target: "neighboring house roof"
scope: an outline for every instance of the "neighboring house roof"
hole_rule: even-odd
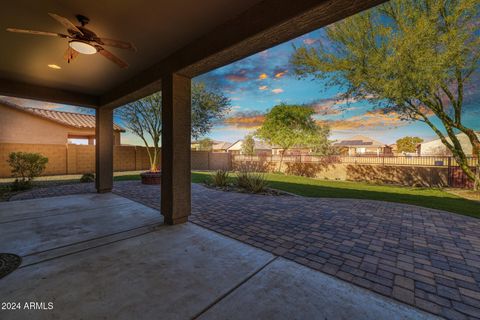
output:
[[[343,140],[341,140],[333,144],[333,146],[340,147],[383,147],[386,145],[385,144],[365,136],[359,135],[358,135],[351,138]]]
[[[450,152],[440,139],[437,139],[419,144],[421,155],[430,155],[443,154],[446,152]],[[473,151],[472,145],[468,137],[463,133],[459,133],[455,135],[459,141],[465,154],[471,155]],[[476,135],[480,138],[480,131],[475,131]],[[446,140],[451,143],[451,140],[447,135]]]
[[[61,124],[77,128],[81,128],[94,129],[96,124],[94,115],[92,115],[77,113],[45,109],[33,108],[20,106],[7,101],[2,100],[0,103],[8,107],[29,113]],[[125,132],[125,129],[114,123],[114,130],[116,131]]]
[[[428,141],[425,141],[421,143],[419,144],[422,145],[438,142],[439,142],[443,144],[443,142],[438,138],[434,139],[432,139]],[[461,132],[460,132],[455,135],[455,136],[460,137],[466,136],[465,133]],[[476,135],[480,138],[480,131],[475,131]],[[450,141],[450,139],[447,135],[445,136],[448,141]]]
[[[272,146],[267,143],[263,141],[257,140],[255,140],[255,149],[258,150],[271,150],[272,148]],[[230,146],[227,150],[228,151],[232,151],[241,150],[243,144],[243,140],[238,140]]]
[[[227,142],[218,142],[213,144],[212,149],[217,150],[227,150],[232,144],[233,143]]]
[[[211,141],[214,145],[217,144],[224,143],[228,143],[228,142],[217,140],[211,140]],[[202,139],[200,140],[195,140],[191,141],[191,144],[198,144],[202,142],[204,140]]]
[[[216,140],[212,140],[212,149],[215,150],[226,150],[233,144],[230,142]],[[195,140],[190,142],[193,149],[194,145],[198,145],[202,142],[199,140]]]

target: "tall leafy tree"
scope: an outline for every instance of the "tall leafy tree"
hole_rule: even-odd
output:
[[[476,173],[468,165],[467,157],[455,133],[461,132],[468,136],[476,157],[480,157],[480,141],[473,128],[466,126],[463,117],[464,91],[479,65],[480,54],[479,5],[478,0],[392,0],[371,10],[353,16],[326,28],[327,40],[317,48],[297,47],[291,61],[298,76],[312,75],[326,81],[328,85],[343,86],[346,90],[346,95],[358,98],[367,98],[380,104],[388,111],[398,112],[404,119],[424,122],[434,131],[449,150],[467,176],[474,182],[475,190],[480,187],[480,164],[476,169]],[[441,126],[436,125],[433,116],[440,120]]]
[[[116,115],[120,117],[125,127],[131,132],[142,140],[147,149],[150,162],[150,171],[158,171],[158,164],[162,129],[161,106],[161,93],[158,92],[122,107],[116,110]],[[224,117],[230,108],[230,100],[222,94],[209,89],[202,83],[192,83],[192,137],[197,138],[206,134],[210,131],[215,121]]]
[[[120,117],[127,130],[128,130],[141,139],[146,147],[150,163],[150,172],[158,171],[158,164],[160,148],[160,144],[162,129],[161,106],[161,93],[158,92],[151,95],[131,103],[116,110],[116,115]]]
[[[260,128],[256,131],[255,135],[259,138],[266,141],[272,145],[279,146],[282,150],[280,164],[280,170],[281,170],[283,159],[285,152],[293,147],[309,147],[318,151],[322,150],[322,146],[326,150],[329,143],[328,139],[329,133],[329,128],[318,125],[313,118],[315,111],[311,108],[306,106],[281,104],[272,108],[265,116],[265,120]]]
[[[250,134],[245,136],[243,141],[241,150],[242,154],[247,155],[254,155],[255,151],[255,141],[252,135]]]
[[[397,147],[397,151],[400,152],[410,152],[408,153],[414,152],[417,150],[417,146],[418,144],[423,142],[423,139],[422,139],[418,137],[413,137],[407,136],[402,138],[401,138],[396,141]]]
[[[215,122],[225,117],[228,112],[229,112],[231,104],[230,99],[226,97],[223,93],[221,93],[216,90],[209,90],[204,83],[192,83],[192,136],[195,140],[205,135],[210,132],[211,129]]]

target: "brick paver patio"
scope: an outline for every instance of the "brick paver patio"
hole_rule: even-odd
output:
[[[192,222],[238,240],[255,246],[320,271],[448,319],[480,319],[480,220],[437,210],[408,205],[367,200],[330,199],[278,196],[263,196],[217,191],[193,183],[192,188]],[[160,205],[159,186],[146,186],[137,181],[115,182],[114,192],[158,209]],[[62,186],[46,189],[39,189],[17,195],[14,199],[23,199],[94,191],[93,184],[77,184],[70,187]]]

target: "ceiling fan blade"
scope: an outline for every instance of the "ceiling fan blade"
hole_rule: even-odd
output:
[[[40,35],[51,36],[55,36],[63,38],[67,38],[71,37],[63,34],[62,34],[50,32],[39,31],[23,29],[11,28],[7,28],[6,30],[10,32],[20,33],[29,34]]]
[[[99,42],[104,45],[109,46],[136,51],[136,49],[134,45],[132,43],[123,41],[105,38],[98,38]]]
[[[107,50],[99,46],[97,46],[98,53],[102,55],[106,58],[118,65],[119,67],[123,68],[127,68],[128,66],[128,64],[124,61],[113,54]]]
[[[79,55],[79,53],[70,47],[68,47],[64,54],[64,59],[69,63]]]
[[[71,21],[66,18],[56,14],[52,13],[48,13],[51,17],[59,22],[65,27],[69,30],[71,30],[80,34],[83,35],[82,31],[75,26]]]

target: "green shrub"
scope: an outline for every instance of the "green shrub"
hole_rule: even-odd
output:
[[[16,179],[12,186],[12,190],[21,190],[28,189],[31,185],[31,181],[36,177],[40,175],[45,169],[48,159],[42,155],[37,153],[13,152],[9,154],[9,158],[7,161],[11,168],[12,177],[16,178]]]
[[[228,184],[229,172],[225,170],[218,170],[211,174],[210,180],[211,184],[217,187],[226,187]]]
[[[264,173],[257,172],[253,172],[243,169],[237,173],[237,178],[236,182],[239,187],[244,189],[248,192],[253,193],[257,193],[264,192],[268,185],[268,181],[267,181]]]
[[[80,179],[80,182],[83,183],[93,182],[95,181],[95,177],[94,173],[86,173],[85,175],[84,173]]]
[[[244,170],[242,170],[238,172],[237,175],[236,183],[238,187],[245,188],[245,189],[248,188],[249,182],[249,172]]]

